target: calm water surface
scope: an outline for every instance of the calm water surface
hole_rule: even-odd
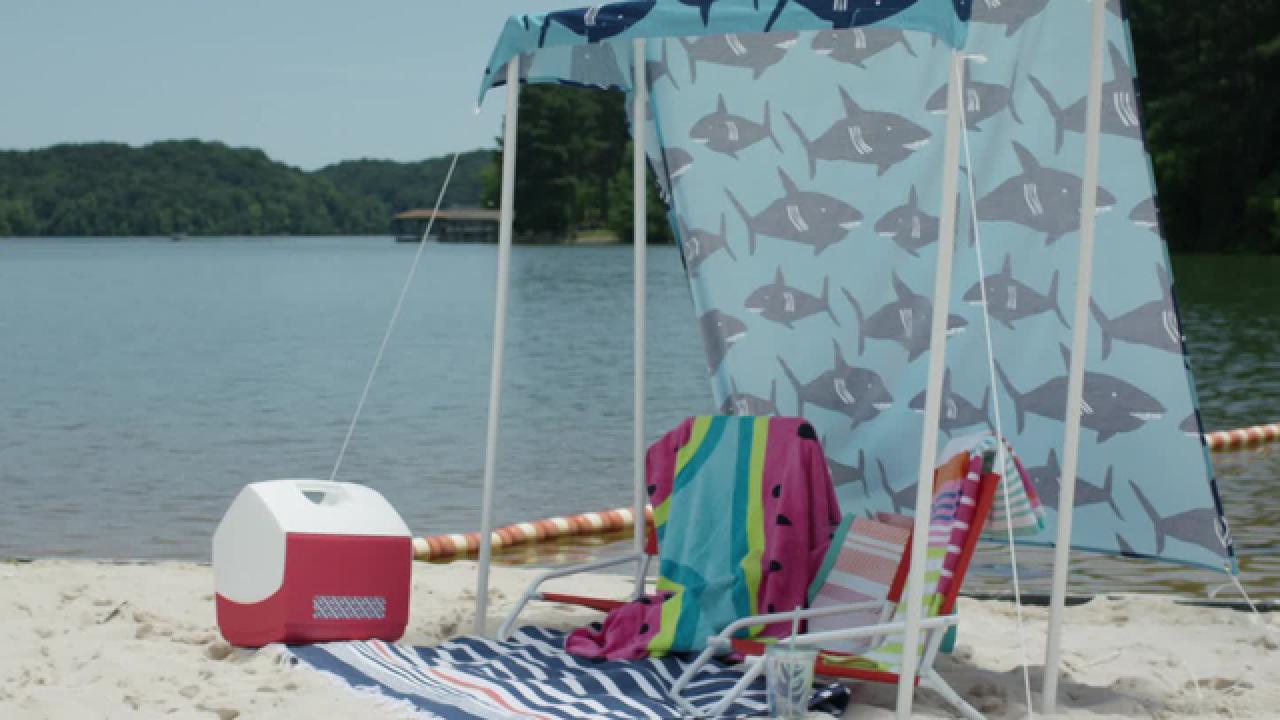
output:
[[[212,528],[243,483],[280,477],[327,477],[415,248],[380,238],[301,239],[213,239],[173,243],[148,240],[6,240],[0,248],[0,555],[207,559]],[[630,248],[516,248],[513,260],[498,522],[629,505],[631,389]],[[431,244],[339,478],[367,483],[386,495],[418,534],[476,529],[487,401],[495,248]],[[1189,257],[1174,262],[1206,421],[1214,429],[1280,420],[1280,259]],[[714,411],[684,278],[673,247],[651,252],[649,431],[654,438],[687,415]],[[1280,585],[1280,454],[1263,451],[1217,457],[1222,490],[1250,586],[1274,598]],[[1079,554],[1073,591],[1170,588],[1196,595],[1224,581],[1211,572]],[[1007,550],[984,550],[974,588],[1001,590],[1009,583]],[[1045,554],[1029,550],[1021,555],[1023,577],[1033,592],[1048,587]],[[603,551],[592,545],[569,553]]]

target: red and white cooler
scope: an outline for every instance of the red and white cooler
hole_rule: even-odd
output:
[[[407,526],[391,505],[376,491],[360,485],[309,480],[282,480],[250,484],[241,491],[214,532],[213,547],[217,619],[222,636],[235,646],[257,647],[276,642],[294,644],[363,639],[399,640],[407,627],[413,556],[412,540]]]

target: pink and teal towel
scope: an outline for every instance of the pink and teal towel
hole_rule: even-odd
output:
[[[806,603],[807,589],[820,568],[841,516],[824,454],[813,427],[801,418],[691,417],[651,447],[647,457],[648,491],[659,539],[660,576],[656,594],[613,610],[598,629],[583,628],[569,634],[565,648],[575,655],[607,659],[635,659],[703,649],[708,638],[739,618],[762,613],[787,612]],[[788,622],[752,628],[746,637],[783,637],[791,630]]]

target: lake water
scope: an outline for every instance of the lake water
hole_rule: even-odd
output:
[[[122,240],[5,240],[0,249],[0,556],[208,559],[211,532],[234,494],[247,482],[284,477],[327,477],[416,246],[395,244],[386,238],[292,239]],[[631,434],[631,250],[626,247],[519,247],[514,252],[498,513],[500,523],[630,504]],[[386,495],[418,535],[478,528],[496,252],[492,246],[430,245],[339,478],[367,483]],[[1187,257],[1174,262],[1206,420],[1212,429],[1280,420],[1280,258]],[[654,438],[686,416],[713,410],[689,296],[674,247],[650,253],[649,432]],[[1280,591],[1280,499],[1280,454],[1264,451],[1217,456],[1222,492],[1243,558],[1246,582],[1267,597]],[[1211,572],[1078,554],[1073,591],[1172,588],[1195,595],[1224,580]],[[1002,590],[1009,568],[1005,549],[983,551],[974,587]],[[1033,592],[1048,587],[1044,553],[1026,553],[1023,574]]]

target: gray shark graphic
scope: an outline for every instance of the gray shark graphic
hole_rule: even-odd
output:
[[[981,132],[981,123],[1008,109],[1012,118],[1021,126],[1023,122],[1014,103],[1014,90],[1017,80],[1017,67],[1015,63],[1009,86],[976,81],[971,79],[966,80],[964,102],[967,127],[970,131]],[[943,85],[926,101],[926,110],[935,114],[945,114],[946,110],[948,86]]]
[[[1198,413],[1194,411],[1180,423],[1179,430],[1190,437],[1198,438],[1202,438],[1201,427],[1201,422]]]
[[[1015,321],[1052,311],[1065,328],[1070,326],[1060,307],[1058,297],[1059,273],[1054,271],[1047,293],[1042,295],[1014,278],[1011,255],[1006,254],[1001,271],[984,279],[985,284],[989,316],[1013,330]],[[963,301],[971,305],[983,306],[982,287],[976,283],[963,295]]]
[[[815,256],[821,253],[828,247],[845,239],[851,230],[859,226],[864,216],[860,211],[838,199],[821,193],[802,191],[780,167],[778,171],[785,195],[774,201],[754,217],[745,209],[730,190],[725,190],[727,196],[747,226],[750,255],[754,255],[758,236],[762,235],[796,243],[813,246]]]
[[[763,122],[756,123],[744,117],[731,114],[727,109],[724,96],[719,95],[716,111],[698,120],[690,131],[690,138],[695,142],[705,145],[708,149],[737,159],[737,153],[748,148],[765,139],[771,140],[778,151],[782,153],[782,148],[773,131],[771,121],[770,104],[766,100],[763,112]]]
[[[1158,210],[1155,197],[1153,196],[1144,200],[1134,207],[1129,216],[1130,221],[1137,227],[1148,230],[1159,235],[1159,219]]]
[[[1115,538],[1117,542],[1117,546],[1122,556],[1132,558],[1143,558],[1148,557],[1135,551],[1134,549],[1126,539],[1118,533],[1115,533]]]
[[[732,415],[758,417],[779,415],[780,413],[776,404],[777,380],[771,381],[770,395],[767,399],[747,393],[740,392],[735,379],[730,379],[732,393],[721,406],[721,415]]]
[[[1015,141],[1013,147],[1022,168],[1022,173],[1007,180],[979,201],[977,208],[979,219],[986,222],[1008,222],[1015,223],[1046,234],[1046,245],[1051,245],[1064,235],[1079,230],[1083,183],[1079,177],[1066,172],[1042,166],[1032,153]],[[1116,197],[1100,185],[1097,189],[1097,209],[1099,213],[1110,210],[1114,205]]]
[[[1103,86],[1101,133],[1135,139],[1141,139],[1140,113],[1134,83],[1134,76],[1125,55],[1112,43],[1109,47],[1113,74],[1112,79]],[[1056,151],[1060,151],[1064,142],[1065,131],[1084,134],[1087,98],[1081,98],[1067,107],[1061,107],[1048,89],[1034,76],[1029,76],[1029,80],[1046,105],[1055,122]]]
[[[778,357],[778,361],[795,390],[797,398],[797,415],[803,415],[805,403],[811,404],[830,411],[846,415],[851,420],[853,428],[875,419],[884,411],[892,407],[893,399],[881,377],[872,370],[850,366],[845,360],[838,342],[833,340],[835,352],[835,363],[834,368],[823,373],[807,384],[802,384],[788,366],[783,358]]]
[[[1059,507],[1059,502],[1062,472],[1055,450],[1051,448],[1046,465],[1034,468],[1027,468],[1027,473],[1044,504],[1055,509]],[[1078,508],[1105,503],[1111,508],[1117,518],[1123,521],[1124,517],[1115,500],[1114,491],[1114,469],[1109,466],[1103,486],[1099,487],[1077,477],[1074,506]]]
[[[1134,385],[1113,376],[1086,371],[1084,379],[1082,417],[1082,426],[1096,431],[1098,444],[1105,442],[1116,434],[1138,430],[1148,422],[1160,419],[1167,410],[1158,400]],[[997,361],[996,370],[1006,391],[1014,401],[1017,420],[1017,431],[1020,435],[1024,431],[1026,417],[1028,413],[1063,422],[1066,408],[1067,375],[1059,376],[1026,393],[1018,392]],[[1070,354],[1066,346],[1060,346],[1064,361],[1069,368]]]
[[[985,389],[980,407],[976,406],[958,394],[951,390],[951,372],[947,369],[944,379],[942,392],[943,400],[939,427],[950,438],[956,430],[983,424],[994,429],[990,417],[990,387]],[[922,391],[911,400],[909,408],[920,413],[924,412],[927,391]]]
[[[671,147],[664,150],[664,160],[673,185],[677,182],[679,178],[692,169],[694,162],[692,155],[688,152],[678,147]]]
[[[697,274],[700,267],[706,260],[716,253],[723,250],[735,263],[737,259],[728,243],[727,236],[727,225],[726,216],[722,213],[720,219],[720,231],[718,235],[705,230],[688,227],[683,218],[678,216],[678,222],[681,234],[680,245],[681,250],[687,270],[691,275]]]
[[[629,81],[623,74],[613,50],[609,45],[579,45],[571,48],[570,65],[570,76],[574,82],[584,85],[602,88],[619,88],[626,87]]]
[[[709,368],[712,374],[717,372],[724,359],[734,344],[746,334],[747,328],[742,321],[722,311],[713,309],[701,316],[699,322],[708,357]]]
[[[552,23],[558,24],[575,34],[585,38],[591,44],[598,44],[605,40],[621,35],[648,16],[657,4],[656,0],[639,1],[634,0],[627,2],[616,2],[606,6],[597,6],[554,12],[547,15],[544,21],[539,40],[539,47],[545,47],[547,35]]]
[[[670,203],[674,186],[678,184],[681,177],[693,168],[693,159],[691,154],[680,148],[673,147],[663,150],[663,161],[666,168],[666,173],[656,173],[656,179],[659,186],[659,190],[663,200]]]
[[[1168,537],[1205,549],[1216,556],[1226,556],[1232,543],[1229,527],[1225,519],[1213,508],[1197,508],[1172,515],[1162,517],[1136,483],[1129,481],[1130,486],[1146,514],[1153,524],[1156,544],[1156,554],[1163,554]]]
[[[828,457],[827,460],[833,483],[836,488],[853,484],[862,484],[866,497],[870,497],[870,491],[866,475],[866,464],[865,451],[860,449],[858,455],[858,463],[855,467],[840,463]]]
[[[902,45],[911,57],[918,57],[903,31],[889,28],[854,28],[847,30],[825,30],[817,32],[812,42],[812,49],[818,54],[827,56],[836,61],[866,69],[865,63],[873,57],[897,45]]]
[[[646,76],[648,88],[651,92],[658,82],[663,78],[667,78],[678,91],[679,85],[670,67],[668,43],[665,38],[658,41],[661,45],[661,55],[659,61],[650,60],[646,61]]]
[[[888,481],[884,463],[878,458],[876,462],[881,478],[881,483],[891,502],[895,514],[903,515],[903,510],[913,508],[916,501],[917,482],[912,482],[908,486],[898,490],[894,490]]]
[[[774,281],[753,291],[745,301],[745,307],[748,311],[759,314],[766,319],[793,329],[795,322],[819,313],[825,312],[838,327],[839,323],[831,307],[829,299],[829,278],[824,278],[821,295],[816,296],[787,285],[781,268],[779,265]]]
[[[929,299],[912,291],[894,272],[893,284],[897,299],[878,310],[869,317],[865,317],[860,304],[847,289],[841,289],[847,300],[853,307],[859,323],[859,356],[865,353],[865,339],[869,337],[898,342],[908,353],[908,362],[912,362],[929,349],[933,307]],[[964,331],[969,323],[959,315],[950,315],[948,319],[948,335],[954,335]]]
[[[906,159],[918,149],[928,144],[931,138],[931,133],[902,116],[894,113],[863,110],[842,86],[840,92],[846,115],[814,140],[810,140],[798,123],[789,113],[782,113],[805,148],[809,160],[810,178],[816,177],[818,160],[848,162],[875,165],[879,177],[894,165]]]
[[[1017,33],[1025,23],[1044,11],[1048,4],[1048,0],[974,0],[971,21],[986,24],[1005,26],[1006,30],[1005,35],[1009,37]]]
[[[1125,6],[1123,0],[1107,0],[1107,10],[1111,12],[1118,17],[1125,18]]]
[[[920,210],[916,187],[912,185],[909,192],[907,203],[892,210],[886,214],[876,223],[874,230],[879,236],[892,238],[897,245],[914,257],[918,257],[919,250],[937,241],[939,234],[939,219]]]
[[[1162,293],[1160,298],[1144,304],[1128,312],[1109,319],[1095,300],[1090,302],[1091,313],[1102,331],[1102,359],[1106,361],[1111,353],[1114,340],[1143,345],[1174,354],[1182,354],[1184,338],[1172,296],[1172,278],[1164,267],[1157,263],[1156,270]]]
[[[794,32],[758,33],[701,36],[696,38],[679,38],[688,55],[691,81],[697,83],[697,66],[699,62],[752,69],[754,79],[759,79],[766,70],[782,61],[788,51],[797,41],[798,33]]]

